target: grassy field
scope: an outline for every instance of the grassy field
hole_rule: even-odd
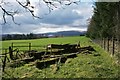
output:
[[[32,46],[41,46],[39,47],[32,47],[33,50],[41,50],[41,48],[42,48],[49,44],[56,44],[54,43],[61,44],[67,44],[71,43],[69,44],[78,43],[80,40],[81,46],[86,46],[90,44],[87,44],[88,40],[91,40],[88,38],[76,36],[73,37],[69,37],[55,38],[51,38],[39,39],[25,40],[15,40],[3,41],[2,44],[2,48],[7,48],[12,45],[10,44],[13,43],[14,43],[15,46],[28,46],[30,42]],[[28,47],[17,47],[21,50],[28,50]]]
[[[83,36],[83,37],[78,36],[74,36],[72,37],[67,37],[53,38],[49,38],[39,39],[25,40],[13,40],[3,41],[2,44],[3,49],[4,48],[8,48],[6,47],[11,46],[12,41],[14,43],[15,42],[19,43],[23,42],[23,43],[26,42],[25,46],[27,43],[32,43],[32,45],[41,45],[42,46],[53,43],[61,44],[72,43],[77,43],[78,41],[85,42],[89,40],[90,40],[90,39]],[[22,45],[23,45],[24,44],[22,44]],[[82,43],[82,45],[83,45],[83,44]],[[86,45],[86,44],[85,43],[85,45]]]
[[[8,48],[8,46],[10,46],[12,42],[29,42],[33,44],[31,45],[38,45],[45,46],[45,45],[53,43],[62,44],[71,43],[69,44],[76,43],[77,43],[79,40],[82,47],[87,46],[92,46],[96,51],[97,52],[92,52],[92,54],[86,54],[82,53],[78,54],[76,58],[71,58],[67,59],[67,60],[63,65],[62,62],[59,66],[59,69],[56,70],[55,64],[48,67],[49,68],[40,69],[36,68],[35,64],[33,64],[37,61],[31,62],[29,64],[25,64],[24,66],[14,68],[10,67],[6,67],[5,71],[2,76],[4,78],[24,78],[28,79],[45,78],[115,78],[120,77],[118,73],[120,73],[120,67],[116,62],[115,58],[114,57],[110,57],[110,54],[105,51],[98,45],[92,42],[90,39],[83,36],[82,37],[78,36],[74,37],[71,37],[55,38],[37,39],[31,40],[18,40],[4,41],[2,42],[3,48]],[[99,56],[94,56],[97,54],[99,54]],[[39,48],[40,47],[37,47],[37,51]],[[21,44],[16,44],[19,45],[23,45]],[[24,45],[26,45],[25,43]],[[33,49],[35,49],[34,47]]]

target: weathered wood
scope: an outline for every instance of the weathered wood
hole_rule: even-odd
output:
[[[36,67],[40,69],[46,68],[47,67],[51,65],[52,64],[54,64],[59,61],[59,58],[55,58],[51,60],[46,61],[48,60],[40,62],[36,62]],[[66,63],[65,62],[67,59],[68,58],[62,57],[60,62],[62,63]]]
[[[81,52],[86,50],[91,51],[97,51],[91,46],[87,46],[89,47],[82,47],[78,50]]]
[[[29,43],[29,51],[31,51],[31,43]]]
[[[109,53],[109,38],[107,38],[107,50]]]
[[[77,54],[79,53],[72,53],[74,54],[67,55],[67,58],[73,58],[77,57]]]
[[[114,36],[112,39],[112,55],[114,55],[115,51],[115,45]]]
[[[49,49],[51,52],[52,55],[53,49],[57,49],[60,50],[61,49],[69,51],[72,50],[78,49],[80,46],[80,42],[77,44],[51,44],[47,45],[46,51],[47,53]]]
[[[52,49],[50,48],[55,49],[64,49],[71,48],[75,48],[81,45],[75,44],[65,44],[61,45],[57,44],[50,44],[46,47],[49,49]]]
[[[2,67],[3,68],[2,71],[4,72],[6,64],[6,61],[7,55],[5,54]]]
[[[105,38],[103,38],[103,47],[105,50]]]
[[[77,57],[77,54],[79,53],[74,53],[67,55],[63,55],[61,56],[59,55],[53,58],[50,59],[52,60],[45,60],[38,62],[36,62],[36,67],[40,69],[42,69],[47,67],[52,64],[56,64],[56,62],[61,63],[59,62],[64,63],[66,63],[64,62],[68,59],[66,58],[73,58]],[[46,57],[51,57],[49,56],[48,56]]]
[[[118,51],[120,55],[120,39],[118,39]]]
[[[24,65],[29,63],[30,62],[34,62],[36,60],[33,58],[28,58],[26,59],[27,58],[20,60],[15,60],[10,63],[9,65],[8,63],[8,66],[14,68],[24,66]]]
[[[70,45],[68,44],[61,45],[57,44],[50,44],[46,47],[49,49],[52,49],[50,48],[55,49],[63,49],[67,47],[67,45]]]
[[[13,52],[12,47],[9,47],[9,51],[10,59],[13,60],[14,60],[13,56]]]

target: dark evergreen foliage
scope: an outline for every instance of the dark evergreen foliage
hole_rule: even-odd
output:
[[[87,34],[88,37],[95,38],[104,38],[108,37],[110,38],[115,37],[120,39],[120,2],[96,2],[95,5],[94,10],[94,14],[91,19],[89,23]]]
[[[5,36],[2,37],[2,40],[19,40],[30,39],[34,39],[38,38],[37,35],[36,35],[32,33],[28,34],[24,35],[26,34],[15,34],[11,35],[9,34]]]

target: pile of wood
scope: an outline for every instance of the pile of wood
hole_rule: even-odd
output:
[[[65,62],[68,58],[72,58],[77,57],[77,54],[84,52],[85,54],[88,53],[86,54],[91,54],[92,51],[95,51],[93,47],[89,46],[88,47],[84,47],[78,48],[78,50],[72,53],[66,54],[68,55],[64,55],[65,53],[64,54],[54,55],[56,54],[52,55],[45,55],[41,56],[45,59],[42,61],[40,61],[36,63],[36,67],[40,69],[45,68],[48,66],[53,65],[51,64],[56,64],[56,62],[60,61],[61,63],[65,63]],[[56,48],[55,45],[54,47]],[[58,45],[57,46],[58,48]],[[70,50],[70,49],[69,48],[69,50]],[[69,51],[68,50],[68,52],[69,52]]]
[[[64,50],[63,51],[67,50],[68,51],[75,50],[79,48],[80,48],[80,43],[77,44],[51,44],[47,45],[46,50],[48,51],[46,51],[47,53],[50,49],[51,54],[55,49],[58,49],[58,51]]]
[[[86,47],[80,47],[80,46],[79,42],[78,44],[51,44],[47,45],[46,50],[47,51],[38,52],[34,50],[31,50],[28,52],[25,52],[25,54],[27,53],[29,55],[29,59],[23,59],[19,61],[18,60],[18,63],[17,63],[16,62],[13,55],[13,51],[10,47],[9,49],[9,53],[10,59],[14,61],[16,63],[14,64],[13,63],[13,67],[17,67],[19,66],[15,66],[15,64],[20,66],[26,64],[30,62],[33,62],[39,59],[40,60],[35,63],[37,68],[44,68],[53,64],[56,64],[56,62],[59,63],[65,63],[65,62],[68,58],[72,58],[77,57],[77,54],[82,53],[91,53],[91,51],[96,51],[93,49],[94,48],[90,46]],[[6,63],[6,57],[5,60],[3,62],[5,61]],[[18,54],[18,52],[15,53]],[[21,63],[19,65],[19,62]],[[4,65],[3,66],[4,68]]]

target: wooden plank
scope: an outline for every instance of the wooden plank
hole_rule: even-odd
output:
[[[68,59],[66,58],[72,58],[77,57],[77,54],[79,53],[71,53],[73,54],[65,55],[61,56],[59,55],[54,58],[51,58],[47,60],[48,59],[44,60],[41,61],[37,62],[36,63],[36,67],[40,69],[45,68],[50,65],[53,64],[55,64],[57,62],[66,63],[64,62]],[[59,60],[60,60],[60,61],[59,62]]]
[[[51,44],[46,47],[50,49],[52,49],[50,48],[55,49],[63,49],[70,48],[74,48],[78,46],[78,44],[66,44],[62,45],[56,44]]]
[[[59,58],[52,58],[54,59],[44,61],[36,62],[36,67],[40,69],[46,68],[47,67],[51,65],[52,64],[54,64],[59,61]],[[62,63],[66,63],[65,62],[67,59],[68,58],[62,57],[60,62]]]

